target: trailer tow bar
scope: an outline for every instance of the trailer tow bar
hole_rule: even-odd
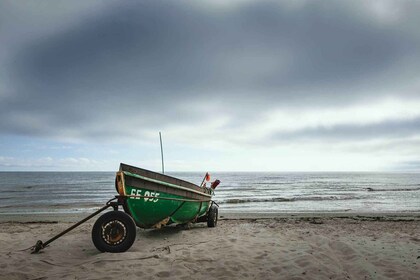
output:
[[[117,199],[117,197],[115,197],[107,202],[105,206],[104,206],[87,217],[78,222],[60,233],[45,242],[45,243],[40,240],[37,241],[35,245],[29,248],[31,250],[31,254],[37,253],[39,252],[46,247],[51,243],[62,236],[74,229],[105,210],[110,207],[114,207],[114,210],[118,210],[118,206],[119,204],[118,202],[114,202],[112,201]]]

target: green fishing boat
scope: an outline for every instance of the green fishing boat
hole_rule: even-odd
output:
[[[218,206],[212,199],[214,192],[220,181],[216,180],[207,187],[205,181],[210,181],[210,177],[207,172],[200,186],[177,178],[121,163],[120,168],[116,175],[115,186],[118,194],[107,202],[104,206],[85,218],[56,235],[45,242],[38,240],[35,245],[29,248],[33,253],[37,253],[62,236],[99,214],[112,207],[114,211],[108,211],[97,219],[92,230],[92,240],[96,248],[103,252],[123,252],[129,249],[135,241],[136,235],[136,226],[143,228],[159,228],[173,223],[184,224],[206,222],[208,227],[216,227],[218,218]]]
[[[212,201],[214,190],[220,181],[216,180],[208,187],[203,183],[199,186],[183,180],[148,170],[120,163],[120,168],[116,175],[116,189],[118,193],[116,197],[117,201],[109,204],[115,209],[104,214],[95,222],[92,232],[92,240],[97,249],[104,252],[122,252],[128,250],[134,242],[136,234],[136,226],[143,228],[157,228],[174,223],[183,224],[202,222],[207,222],[208,227],[215,227],[218,219],[218,205]],[[124,212],[118,210],[121,205]],[[205,179],[210,179],[207,173]]]

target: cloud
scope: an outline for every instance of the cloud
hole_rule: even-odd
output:
[[[407,161],[398,163],[396,167],[397,170],[413,172],[419,172],[420,170],[420,161],[416,160],[411,160],[413,161]]]
[[[412,1],[383,1],[372,3],[364,1],[340,2],[310,1],[221,1],[162,1],[115,3],[98,1],[86,3],[43,1],[39,5],[4,2],[0,4],[0,136],[18,135],[72,142],[103,143],[146,143],[155,140],[156,132],[162,130],[172,135],[175,142],[222,150],[227,147],[281,143],[284,139],[310,142],[317,138],[332,141],[366,141],[379,138],[392,139],[397,132],[406,137],[418,135],[418,117],[409,104],[419,104],[420,35],[418,31],[420,3]],[[373,110],[351,111],[346,108],[376,106],[388,103],[376,116]],[[407,116],[401,106],[407,105],[410,109]]]
[[[382,89],[390,85],[399,87],[408,77],[394,76],[400,69],[419,70],[419,37],[399,29],[415,24],[411,10],[396,24],[389,27],[357,14],[355,9],[346,9],[347,5],[337,3],[309,2],[291,11],[275,1],[245,2],[235,8],[220,12],[210,9],[205,5],[194,5],[188,2],[174,3],[155,1],[146,3],[129,3],[114,9],[103,9],[63,26],[59,30],[35,39],[17,49],[10,65],[15,94],[3,97],[1,129],[14,133],[39,134],[72,134],[76,137],[89,137],[89,130],[103,137],[110,125],[116,130],[115,123],[125,123],[146,129],[169,123],[202,123],[207,121],[204,113],[189,109],[202,102],[222,100],[221,111],[229,110],[232,117],[238,119],[251,109],[256,116],[263,109],[291,106],[306,106],[308,101],[314,106],[355,102],[360,99],[383,95]],[[412,96],[412,91],[397,93]],[[218,108],[211,108],[218,114]]]
[[[356,141],[378,139],[385,138],[389,139],[396,138],[405,138],[420,135],[420,118],[409,120],[389,121],[372,124],[363,125],[345,124],[328,127],[321,126],[313,128],[309,128],[289,133],[277,133],[272,138],[283,141],[297,140],[312,141],[326,141],[330,140],[351,141]]]
[[[6,157],[0,156],[0,168],[7,170],[96,170],[101,169],[104,164],[108,164],[105,162],[81,157],[77,158],[70,157],[66,158],[62,158],[42,157],[38,158]]]

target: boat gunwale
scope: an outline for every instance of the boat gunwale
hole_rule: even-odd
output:
[[[129,176],[140,179],[146,181],[150,182],[169,187],[181,190],[190,192],[207,197],[212,197],[212,195],[204,192],[181,186],[166,182],[155,179],[150,178],[146,177],[136,174],[126,171],[121,171],[125,174],[123,175]],[[188,183],[190,182],[184,181]],[[196,201],[199,202],[199,200]],[[137,188],[139,187],[134,187]]]
[[[150,177],[157,177],[155,180],[161,181],[167,183],[173,184],[175,183],[170,181],[176,181],[175,185],[184,187],[198,191],[202,191],[202,188],[196,184],[193,183],[179,178],[156,172],[146,169],[141,168],[123,163],[120,163],[120,167],[119,171],[126,172],[130,172],[128,173],[139,175],[151,179],[148,175],[153,175]]]

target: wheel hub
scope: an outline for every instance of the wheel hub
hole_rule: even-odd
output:
[[[126,237],[127,233],[126,226],[121,222],[117,220],[113,220],[105,224],[102,228],[102,239],[109,245],[117,245],[124,241]]]

